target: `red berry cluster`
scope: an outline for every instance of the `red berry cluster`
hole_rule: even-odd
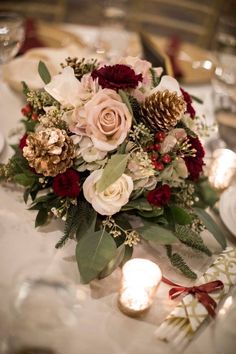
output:
[[[161,147],[161,144],[164,140],[166,136],[166,134],[165,133],[160,131],[155,134],[155,137],[154,144],[149,145],[146,149],[146,151],[151,153],[151,160],[153,165],[156,170],[161,171],[164,169],[165,165],[170,163],[172,160],[171,156],[168,154],[161,155],[159,152]]]
[[[35,121],[38,120],[38,116],[37,113],[33,112],[32,106],[29,104],[28,104],[21,109],[21,113],[26,117]]]

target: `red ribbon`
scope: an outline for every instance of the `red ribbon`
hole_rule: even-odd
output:
[[[174,299],[184,293],[187,294],[191,294],[205,307],[209,314],[213,317],[216,315],[215,310],[217,306],[217,304],[213,298],[209,296],[209,293],[220,290],[224,288],[224,284],[219,280],[217,280],[203,284],[202,285],[189,287],[181,286],[169,280],[164,277],[162,277],[162,281],[167,284],[173,286],[174,286],[171,290],[170,288],[169,295],[170,299]]]

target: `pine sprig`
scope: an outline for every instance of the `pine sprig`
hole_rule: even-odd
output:
[[[57,249],[63,247],[68,239],[76,232],[78,225],[78,207],[74,205],[71,205],[68,210],[67,214],[67,218],[65,223],[64,234],[55,246]]]
[[[132,107],[133,115],[136,121],[139,122],[141,118],[140,119],[141,114],[140,105],[136,98],[130,95],[128,97],[131,107]]]
[[[187,277],[191,279],[197,279],[197,277],[196,273],[191,270],[189,266],[185,263],[184,259],[177,253],[172,253],[172,247],[171,245],[167,245],[166,248],[168,258],[169,258],[172,265],[173,266],[178,269]]]
[[[90,228],[93,232],[95,227],[97,215],[96,211],[92,208],[91,204],[90,204],[86,201],[80,201],[78,207],[77,223],[76,232],[76,239],[79,240]]]
[[[175,233],[177,237],[181,242],[187,246],[200,251],[204,253],[209,256],[211,256],[211,252],[208,248],[204,243],[200,235],[193,231],[190,227],[186,226],[182,226],[177,224],[176,227]]]

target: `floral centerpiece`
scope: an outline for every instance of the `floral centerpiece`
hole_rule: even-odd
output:
[[[181,242],[187,246],[210,255],[210,251],[204,243],[200,234],[205,227],[209,228],[219,242],[224,245],[218,230],[209,216],[199,207],[215,203],[215,197],[208,188],[207,196],[204,192],[207,186],[207,180],[202,178],[204,150],[198,136],[199,120],[196,116],[190,95],[182,89],[174,78],[162,74],[162,68],[153,68],[149,62],[136,58],[129,57],[121,59],[114,64],[100,63],[95,60],[81,60],[68,58],[57,76],[51,77],[44,63],[39,62],[39,73],[45,84],[43,89],[31,91],[24,82],[27,105],[22,109],[23,121],[26,131],[18,146],[14,146],[15,152],[7,164],[1,166],[0,175],[2,179],[11,181],[25,186],[24,199],[26,203],[31,198],[30,210],[37,210],[35,225],[40,226],[47,222],[50,217],[57,217],[65,221],[64,234],[55,247],[62,247],[69,238],[76,239],[76,257],[81,277],[84,282],[88,282],[97,277],[105,277],[132,256],[133,247],[144,240],[155,242],[166,246],[166,251],[171,263],[189,277],[195,278],[196,274],[186,264],[180,254],[173,252],[172,244]]]

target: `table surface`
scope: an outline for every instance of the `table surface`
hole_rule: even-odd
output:
[[[72,240],[61,250],[55,250],[54,245],[60,237],[62,228],[58,230],[58,222],[54,222],[40,229],[34,229],[34,213],[27,211],[19,190],[13,190],[0,186],[0,270],[0,339],[6,334],[11,310],[9,303],[12,293],[12,286],[15,273],[26,266],[38,261],[47,263],[50,268],[61,272],[79,286],[81,297],[80,329],[73,340],[77,343],[68,354],[76,353],[85,354],[101,353],[118,354],[150,354],[159,353],[166,354],[174,351],[168,345],[157,340],[154,335],[156,327],[155,320],[149,322],[128,318],[119,312],[116,305],[117,295],[112,289],[104,296],[94,299],[94,294],[98,294],[104,284],[107,288],[106,281],[102,283],[97,282],[93,284],[94,288],[89,286],[79,285],[79,277],[76,263],[73,258],[75,245]],[[8,143],[13,140],[8,133],[19,128],[20,109],[24,103],[22,95],[13,91],[4,83],[0,82],[0,115],[1,129]],[[185,354],[215,353],[212,340],[212,323],[198,333],[185,351]],[[197,96],[205,99],[203,110],[211,123],[214,121],[211,86],[207,85],[187,87],[189,91]],[[86,42],[93,41],[97,31],[92,28],[77,26],[67,26],[67,29],[79,34]],[[11,153],[10,147],[6,145],[4,151],[0,158],[4,162]],[[158,301],[155,306],[158,313]],[[163,291],[167,291],[163,285]]]

